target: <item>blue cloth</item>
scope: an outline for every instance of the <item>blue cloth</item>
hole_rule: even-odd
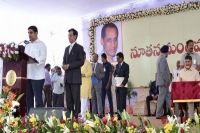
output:
[[[106,61],[107,62],[103,63],[104,70],[105,74],[104,78],[102,79],[102,83],[103,85],[107,85],[108,83],[110,72],[112,72],[112,67],[111,63],[110,63]],[[112,83],[112,77],[111,75],[110,84],[111,86]]]
[[[97,84],[98,83],[98,79],[96,78],[94,74],[91,76],[92,82],[92,84]]]

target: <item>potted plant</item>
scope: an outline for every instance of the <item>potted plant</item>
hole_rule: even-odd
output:
[[[151,80],[146,84],[148,85],[143,88],[150,88],[152,81]]]
[[[130,99],[133,97],[136,97],[137,96],[137,92],[136,91],[132,91],[133,87],[133,83],[132,85],[131,81],[128,81],[127,95],[127,96],[129,103],[126,110],[127,110],[128,113],[131,114],[133,113],[133,110],[130,103]]]

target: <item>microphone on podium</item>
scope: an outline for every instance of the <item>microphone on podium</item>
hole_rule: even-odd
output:
[[[22,53],[24,53],[25,47],[25,46],[30,43],[29,41],[25,40],[23,41],[21,41],[18,45],[18,51]],[[19,45],[23,43],[24,43],[25,45]]]
[[[26,44],[26,45],[30,43],[29,41],[25,40],[23,41],[22,41],[17,45],[20,45],[22,43]]]

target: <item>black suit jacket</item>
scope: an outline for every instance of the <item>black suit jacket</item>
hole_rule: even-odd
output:
[[[75,43],[72,48],[70,53],[69,55],[69,50],[70,46],[66,47],[63,59],[63,65],[69,64],[70,65],[69,69],[65,71],[65,74],[64,81],[66,84],[66,80],[69,84],[80,84],[82,83],[81,76],[81,67],[84,63],[84,56],[83,47],[80,45],[76,43]]]
[[[119,72],[118,74],[119,64],[116,65],[116,69],[114,73],[114,77],[116,77],[117,74],[118,76],[119,77],[124,77],[124,79],[122,83],[124,86],[127,84],[129,77],[129,65],[127,63],[123,62]]]
[[[150,88],[149,93],[150,96],[154,95],[155,96],[159,94],[159,90],[157,85],[156,87],[156,81],[153,81],[151,84]]]

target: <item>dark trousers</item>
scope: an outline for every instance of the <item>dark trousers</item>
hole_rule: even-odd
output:
[[[117,106],[117,110],[121,112],[124,112],[122,111],[126,110],[126,102],[127,88],[123,87],[118,87],[116,88],[116,92]],[[118,118],[120,121],[121,117],[118,113]]]
[[[150,101],[153,100],[153,96],[148,96],[146,97],[146,101],[147,107],[148,115],[151,115],[150,106]],[[163,105],[164,115],[168,114],[167,113],[166,101],[165,100]],[[154,116],[156,112],[156,111],[155,109]],[[168,112],[170,112],[169,110]],[[156,98],[156,100],[157,100],[157,99]],[[157,107],[156,106],[156,108],[157,108]],[[170,107],[169,106],[169,108],[170,108]]]
[[[44,91],[45,96],[44,103],[44,108],[46,105],[47,103],[47,107],[52,107],[52,93],[51,86],[49,85],[45,85],[43,89]]]
[[[107,89],[106,90],[106,85],[102,85],[102,102],[103,112],[103,116],[105,114],[104,110],[105,106],[105,98],[107,93],[107,95],[108,99],[110,108],[110,115],[113,116],[113,105],[112,96],[111,87],[110,87]]]
[[[60,94],[57,94],[53,93],[53,107],[64,107],[64,93]]]
[[[28,115],[30,108],[34,107],[34,95],[35,97],[35,102],[36,107],[43,107],[43,103],[42,92],[44,83],[44,79],[40,80],[35,80],[27,79],[26,92],[26,111],[27,115]]]
[[[92,102],[90,97],[89,102],[90,100],[90,112],[92,112]]]
[[[73,117],[78,118],[78,114],[80,113],[80,105],[81,107],[80,102],[80,84],[69,84],[67,81],[65,84],[66,94],[67,110],[67,115],[66,115],[68,119],[70,116],[71,111],[73,113]]]

